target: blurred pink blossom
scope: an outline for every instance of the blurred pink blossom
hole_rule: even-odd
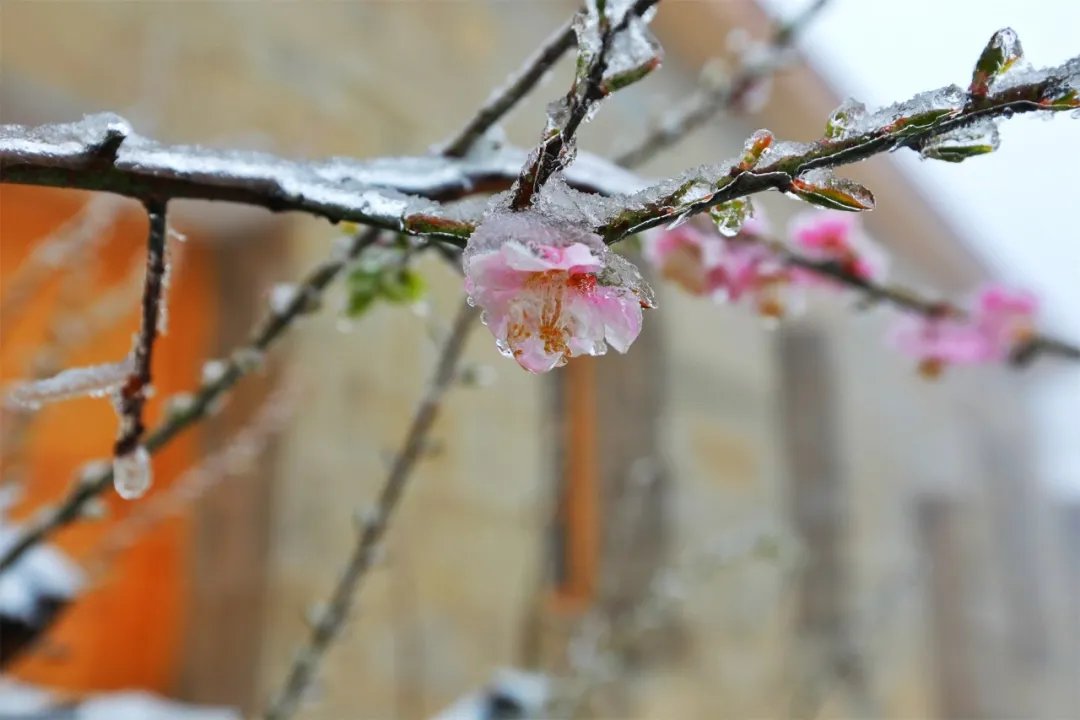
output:
[[[789,226],[789,237],[795,249],[803,256],[816,261],[830,261],[838,264],[842,270],[861,279],[877,281],[885,278],[886,258],[882,250],[861,232],[858,216],[854,213],[826,210],[814,210],[801,213],[793,219]],[[819,286],[823,285],[836,286],[836,281],[802,268],[793,268],[793,277],[800,283]]]
[[[693,222],[645,236],[644,257],[662,276],[678,284],[692,294],[735,303],[747,298],[755,304],[759,313],[768,317],[780,318],[790,309],[791,271],[767,245],[758,241],[768,233],[768,224],[759,214],[746,221],[736,236],[728,238],[712,227],[704,228]]]
[[[977,293],[971,305],[970,313],[966,319],[948,314],[937,317],[905,315],[897,323],[891,336],[892,344],[903,353],[919,360],[921,373],[935,377],[948,365],[982,364],[1005,361],[1018,345],[1032,338],[1035,333],[1034,319],[1038,309],[1038,299],[1027,291],[1016,291],[997,285],[988,285]]]

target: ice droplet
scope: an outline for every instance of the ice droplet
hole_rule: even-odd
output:
[[[132,452],[115,457],[113,461],[113,476],[115,491],[123,498],[128,500],[140,498],[150,487],[152,480],[150,457],[146,449],[140,445],[135,448]]]
[[[727,237],[734,237],[739,233],[743,225],[753,214],[753,207],[749,198],[739,198],[713,207],[709,213],[720,233]]]
[[[831,113],[825,128],[825,137],[834,140],[842,140],[854,134],[867,114],[866,106],[861,102],[849,97]]]

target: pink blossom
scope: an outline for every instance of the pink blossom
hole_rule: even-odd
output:
[[[858,218],[854,213],[826,210],[816,210],[802,213],[795,217],[789,226],[789,237],[797,250],[811,260],[836,262],[848,273],[865,280],[881,280],[885,274],[886,264],[883,252],[860,231]],[[795,280],[808,285],[835,285],[835,281],[828,279],[803,268],[795,268],[793,272]]]
[[[645,237],[644,256],[662,276],[677,283],[692,294],[736,303],[746,299],[753,303],[760,314],[770,317],[782,317],[790,307],[791,272],[767,245],[759,240],[769,232],[767,222],[757,214],[746,221],[738,234],[728,239],[712,227],[704,228],[692,222]]]
[[[530,372],[542,373],[565,364],[570,357],[604,354],[608,345],[624,353],[640,333],[643,307],[654,307],[650,289],[630,262],[610,251],[599,237],[581,229],[564,225],[532,211],[514,213],[495,213],[479,226],[471,238],[465,256],[466,288],[472,302],[483,310],[482,318],[493,334],[500,350]]]
[[[1015,291],[996,285],[987,285],[976,294],[968,316],[964,317],[954,313],[933,317],[910,315],[902,317],[892,333],[892,343],[900,351],[919,360],[921,372],[929,376],[937,376],[947,364],[980,364],[1005,361],[1019,344],[1031,339],[1035,332],[1034,317],[1039,307],[1036,296],[1024,291]]]

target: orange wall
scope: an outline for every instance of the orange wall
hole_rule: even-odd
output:
[[[14,664],[13,673],[21,678],[75,691],[132,687],[168,691],[178,671],[186,599],[190,522],[183,516],[156,527],[124,553],[66,611],[41,644]],[[147,219],[135,205],[121,214],[93,259],[46,282],[16,317],[9,317],[0,331],[0,383],[25,377],[54,316],[60,311],[60,284],[86,282],[71,317],[77,318],[80,307],[89,307],[102,291],[124,281],[144,245]],[[26,448],[27,478],[19,504],[11,512],[16,520],[65,495],[82,463],[109,455],[116,430],[116,417],[107,400],[84,398],[46,406],[35,418]],[[214,335],[214,287],[209,249],[195,241],[180,245],[170,241],[185,257],[171,284],[169,330],[155,350],[153,370],[155,393],[146,410],[150,428],[161,418],[164,400],[173,393],[196,385],[202,360],[208,355]],[[36,243],[77,211],[89,196],[85,193],[4,185],[0,189],[0,283],[11,277]],[[60,362],[63,367],[119,360],[129,349],[140,320],[137,300],[124,314]],[[111,492],[106,495],[107,514],[103,520],[88,520],[67,528],[56,536],[57,543],[77,560],[87,558],[110,527],[130,513],[137,503],[125,502]],[[159,490],[198,458],[198,436],[189,432],[154,457],[155,490]]]

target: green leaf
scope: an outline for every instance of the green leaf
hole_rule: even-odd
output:
[[[395,271],[390,271],[383,274],[381,287],[382,295],[387,301],[395,303],[411,303],[422,299],[426,291],[426,284],[422,276],[411,269],[406,267]]]
[[[345,310],[346,314],[351,317],[358,317],[368,310],[380,294],[380,276],[383,272],[381,268],[370,269],[361,267],[352,271],[347,278],[347,285],[348,297]]]

